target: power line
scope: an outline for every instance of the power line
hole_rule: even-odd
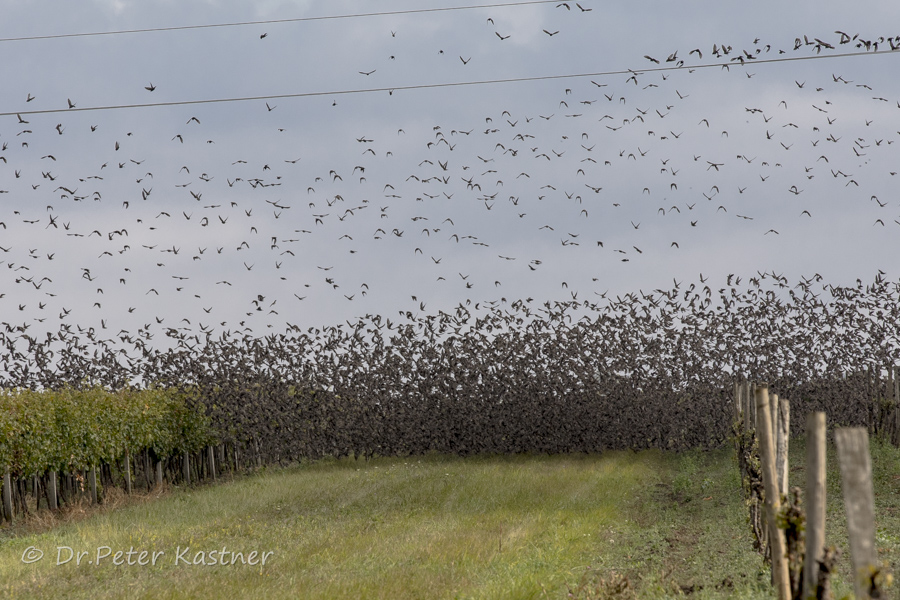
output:
[[[620,75],[714,68],[728,68],[738,65],[734,62],[718,62],[687,66],[656,67],[647,69],[631,69],[585,73],[552,75],[458,82],[437,83],[375,88],[361,88],[345,90],[324,91],[223,98],[132,104],[5,112],[0,112],[0,116],[33,115],[66,113],[177,106],[283,99],[368,93],[404,91],[525,82],[594,77],[604,77]],[[769,64],[789,62],[891,54],[895,51],[878,51],[876,52],[856,52],[836,54],[749,60],[745,60],[740,66]]]
[[[0,42],[11,42],[114,35],[175,31],[243,26],[331,20],[426,13],[456,11],[489,8],[499,8],[552,3],[560,3],[560,0],[522,0],[524,1],[453,7],[444,7],[363,13],[296,18],[195,25],[109,31],[103,32],[88,32],[4,38],[0,38]]]

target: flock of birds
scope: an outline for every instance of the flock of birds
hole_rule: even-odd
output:
[[[211,354],[245,353],[239,364],[254,371],[259,365],[346,395],[404,389],[422,396],[456,389],[498,399],[524,385],[523,375],[555,370],[560,381],[550,387],[570,393],[585,382],[585,369],[599,360],[605,381],[646,368],[668,388],[723,369],[764,369],[717,346],[762,326],[779,340],[798,332],[790,346],[766,349],[768,358],[800,366],[794,376],[805,381],[828,334],[812,316],[753,287],[741,293],[737,276],[718,302],[703,275],[681,306],[672,304],[688,287],[612,299],[605,291],[613,268],[635,268],[699,249],[696,232],[708,227],[763,242],[834,214],[823,194],[856,206],[856,218],[871,222],[873,234],[895,237],[900,215],[883,182],[896,175],[894,145],[900,133],[881,126],[900,116],[900,99],[882,97],[873,83],[835,72],[824,81],[793,80],[788,95],[750,106],[710,108],[709,100],[691,92],[692,77],[714,77],[743,93],[767,75],[753,63],[787,54],[817,56],[849,48],[879,53],[900,48],[900,37],[866,39],[836,31],[834,37],[804,37],[782,50],[757,40],[744,49],[721,44],[655,57],[626,74],[573,79],[560,87],[555,103],[522,113],[496,107],[476,122],[391,127],[382,123],[336,142],[343,161],[324,168],[313,146],[284,156],[278,117],[290,108],[271,99],[251,108],[269,148],[252,156],[234,139],[214,136],[203,111],[187,114],[167,131],[113,130],[97,114],[77,112],[80,100],[65,97],[59,113],[33,114],[23,108],[0,127],[0,299],[3,387],[36,387],[92,382],[115,386],[177,377],[200,379]],[[315,300],[352,307],[356,322],[310,328],[306,307]],[[578,324],[590,332],[589,357],[566,344],[572,310],[595,316]],[[403,326],[368,308],[371,298],[396,298]],[[855,353],[874,344],[857,340],[863,346],[826,347],[843,366],[862,364]],[[441,375],[448,356],[456,353],[472,362]],[[693,326],[710,316],[732,328],[724,339],[717,327]],[[563,1],[557,8],[577,15],[593,9]],[[362,67],[359,78],[377,80],[379,68]],[[871,296],[887,311],[891,293]],[[303,365],[280,365],[295,350]],[[42,99],[23,90],[23,107]],[[142,93],[158,94],[158,86],[149,81]],[[824,312],[828,319],[845,319],[845,312]],[[510,35],[496,30],[497,43],[506,43]],[[691,362],[707,355],[713,367]],[[561,31],[542,30],[552,40]]]
[[[719,289],[683,283],[587,306],[575,301],[538,303],[522,301],[475,311],[461,304],[453,311],[420,316],[408,312],[395,321],[373,314],[349,324],[259,336],[235,331],[210,340],[172,330],[173,347],[162,350],[146,333],[130,339],[104,340],[96,331],[66,332],[21,344],[23,338],[0,332],[3,354],[0,387],[33,389],[105,385],[115,389],[139,382],[190,390],[220,436],[247,457],[257,452],[268,462],[302,457],[391,455],[437,451],[464,454],[484,452],[593,452],[608,449],[657,447],[667,449],[720,445],[730,434],[734,378],[766,381],[782,396],[803,403],[792,415],[794,431],[801,431],[806,410],[826,410],[832,423],[858,425],[880,421],[873,398],[890,399],[893,386],[882,374],[900,359],[900,285],[876,276],[875,281],[842,288],[825,284],[819,275],[793,283],[776,273],[758,273],[742,284],[735,278]]]

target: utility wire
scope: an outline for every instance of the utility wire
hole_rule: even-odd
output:
[[[258,25],[329,20],[426,13],[456,11],[489,8],[501,8],[540,4],[561,3],[560,0],[524,0],[524,1],[453,7],[444,7],[363,13],[282,19],[182,26],[152,28],[98,32],[87,32],[63,34],[0,38],[0,42],[12,42],[113,35],[159,32]]]
[[[538,76],[472,81],[425,84],[401,86],[283,94],[162,102],[53,109],[6,112],[0,112],[0,117],[7,116],[50,114],[176,106],[253,101],[369,93],[404,91],[525,82],[594,77],[606,77],[618,75],[638,75],[646,73],[715,68],[728,68],[739,65],[735,62],[718,62],[686,66],[657,67],[645,69],[631,69],[585,73]],[[826,55],[746,60],[740,66],[770,64],[788,62],[891,54],[895,51],[878,51],[876,52],[856,52]]]

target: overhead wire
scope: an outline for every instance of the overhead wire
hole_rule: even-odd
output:
[[[148,108],[238,102],[371,93],[405,91],[527,82],[594,77],[601,77],[714,68],[730,68],[739,64],[731,61],[695,65],[665,66],[641,69],[625,69],[584,73],[550,75],[456,82],[452,82],[369,88],[262,95],[130,104],[0,112],[0,116],[33,115]],[[884,51],[871,52],[851,52],[847,53],[765,59],[745,60],[740,66],[771,64],[789,62],[891,54],[896,51]]]
[[[190,30],[290,23],[359,18],[456,11],[491,8],[501,8],[553,3],[564,4],[558,0],[523,0],[516,2],[511,2],[451,7],[441,7],[360,13],[279,19],[179,26],[93,32],[85,32],[0,38],[0,42],[15,42],[85,37],[132,34]]]

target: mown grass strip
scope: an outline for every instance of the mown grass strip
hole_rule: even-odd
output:
[[[616,452],[587,456],[540,456],[383,458],[370,461],[328,460],[280,470],[270,470],[222,485],[170,490],[164,498],[98,514],[47,530],[0,537],[0,596],[11,598],[224,598],[566,598],[601,598],[618,589],[621,597],[771,598],[767,569],[753,551],[732,449],[706,453]],[[881,503],[879,530],[883,556],[897,562],[900,547],[892,535],[900,523],[887,494],[899,486],[887,464],[898,464],[898,451],[875,444],[876,495]],[[265,565],[185,565],[201,553],[222,551],[273,552]],[[163,553],[155,566],[114,566],[110,555],[98,565],[87,564],[101,547]],[[828,540],[840,543],[840,496],[830,488]],[[58,546],[88,552],[81,564],[55,565]],[[793,445],[792,484],[802,481],[802,444]],[[42,561],[24,565],[22,555],[32,546],[45,551]],[[849,591],[842,573],[835,585],[839,595]]]

